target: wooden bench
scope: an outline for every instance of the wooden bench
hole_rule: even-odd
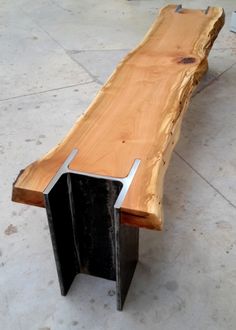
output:
[[[42,158],[27,167],[20,173],[13,186],[13,201],[42,207],[46,206],[62,294],[66,294],[76,273],[82,272],[115,280],[117,284],[117,307],[121,310],[138,258],[138,227],[161,230],[163,226],[163,207],[162,203],[163,181],[172,151],[179,137],[183,115],[186,110],[193,90],[207,69],[207,56],[214,41],[224,23],[224,9],[211,7],[204,10],[185,9],[180,6],[168,5],[161,10],[159,17],[154,23],[145,37],[138,47],[126,56],[100,91],[85,113],[79,119],[62,142]]]

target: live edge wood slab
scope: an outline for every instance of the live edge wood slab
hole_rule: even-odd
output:
[[[13,201],[37,206],[45,207],[43,193],[73,149],[78,149],[78,153],[69,165],[71,170],[118,178],[123,178],[127,176],[135,160],[140,160],[139,166],[120,209],[121,223],[133,226],[161,230],[163,225],[162,203],[163,183],[164,176],[174,147],[179,137],[182,119],[187,107],[193,90],[207,69],[207,57],[212,45],[224,23],[224,12],[222,8],[211,7],[206,10],[184,9],[175,5],[168,5],[161,10],[158,18],[153,24],[146,36],[136,49],[129,53],[118,66],[84,114],[79,119],[63,141],[41,159],[31,164],[22,171],[13,185]]]

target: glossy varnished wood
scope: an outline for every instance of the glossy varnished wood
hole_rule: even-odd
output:
[[[13,201],[44,207],[43,192],[74,147],[78,149],[78,153],[70,165],[70,169],[90,173],[123,178],[127,176],[135,159],[142,160],[121,208],[121,218],[123,223],[154,229],[161,229],[163,223],[162,202],[163,179],[173,149],[179,137],[181,122],[192,92],[199,80],[207,69],[207,55],[224,22],[224,14],[221,8],[210,8],[207,14],[202,10],[192,10],[184,9],[179,13],[175,12],[176,5],[169,5],[161,10],[159,18],[155,22],[141,44],[124,58],[108,81],[102,88],[90,106],[61,143],[41,159],[30,165],[20,174],[13,186]]]

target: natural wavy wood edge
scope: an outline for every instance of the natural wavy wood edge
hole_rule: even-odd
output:
[[[182,120],[191,96],[194,89],[207,69],[207,57],[212,45],[224,23],[224,12],[222,8],[211,7],[206,18],[201,11],[187,10],[180,14],[174,13],[175,5],[169,5],[162,9],[158,20],[154,23],[144,39],[135,50],[128,54],[119,65],[108,81],[103,87],[84,115],[79,120],[61,143],[42,158],[29,166],[21,172],[13,185],[12,200],[16,202],[45,207],[44,203],[43,192],[47,185],[65,160],[70,152],[75,146],[73,141],[77,142],[79,151],[81,141],[84,135],[88,134],[91,125],[88,125],[92,118],[97,116],[97,109],[102,101],[108,99],[112,93],[121,93],[119,78],[129,70],[131,76],[136,74],[142,65],[147,65],[147,70],[157,70],[162,66],[164,67],[158,77],[162,74],[164,83],[169,68],[177,71],[175,100],[174,104],[169,103],[162,124],[154,132],[158,138],[162,137],[162,143],[158,150],[153,147],[148,153],[141,151],[140,143],[136,141],[132,149],[133,140],[137,141],[137,133],[133,139],[133,132],[129,132],[128,137],[123,140],[131,145],[124,153],[118,143],[122,142],[122,133],[119,141],[115,141],[118,152],[123,152],[124,161],[127,154],[127,164],[121,168],[115,164],[113,154],[109,159],[111,164],[118,168],[112,169],[99,167],[99,154],[93,163],[98,164],[98,168],[95,172],[101,175],[112,175],[124,177],[130,169],[130,165],[134,159],[143,157],[141,161],[142,166],[135,177],[121,208],[121,221],[130,225],[152,229],[161,230],[163,226],[163,208],[162,201],[164,176],[173,150],[179,138]],[[191,55],[183,49],[177,50],[167,49],[162,40],[167,20],[170,25],[172,16],[182,24],[190,24],[187,14],[200,19],[202,31],[195,29],[200,36],[193,42]],[[80,169],[87,166],[86,150],[69,166],[73,169]],[[156,87],[152,77],[152,71],[149,71],[151,75],[147,75],[147,85]],[[175,26],[166,28],[170,35],[175,36]],[[127,81],[128,87],[132,93],[135,84]],[[94,166],[90,166],[86,171],[94,174]],[[181,74],[185,78],[184,88],[179,88],[182,83]],[[168,98],[170,94],[173,101],[173,94],[167,92],[162,96]],[[138,150],[137,155],[130,155],[133,149]],[[166,40],[167,44],[176,42],[173,40]],[[77,132],[82,132],[76,141]],[[160,58],[160,65],[158,65],[158,58]],[[169,62],[165,64],[165,57]],[[168,124],[165,123],[168,116]],[[194,62],[190,63],[193,57]],[[183,15],[177,17],[173,15]],[[150,69],[149,61],[152,65]],[[163,136],[160,134],[164,131]]]

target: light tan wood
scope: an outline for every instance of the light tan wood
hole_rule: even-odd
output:
[[[142,160],[121,208],[121,218],[123,223],[143,227],[161,230],[163,223],[162,202],[163,179],[173,149],[179,137],[182,119],[190,98],[193,89],[207,69],[207,55],[224,22],[224,13],[222,8],[210,8],[207,14],[200,10],[183,9],[181,13],[175,12],[176,5],[169,5],[162,9],[159,17],[155,22],[141,44],[124,58],[108,81],[102,88],[84,115],[79,119],[63,141],[54,149],[41,159],[27,167],[19,176],[14,184],[13,191],[13,201],[40,206],[44,206],[43,192],[57,171],[71,152],[74,147],[80,151],[70,165],[71,169],[95,174],[118,177],[127,177],[135,158]]]

